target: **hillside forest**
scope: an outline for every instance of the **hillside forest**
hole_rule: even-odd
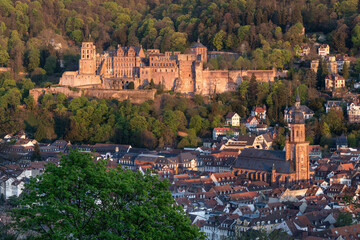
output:
[[[241,0],[221,1],[197,0],[187,1],[149,0],[111,1],[89,0],[50,0],[28,1],[0,0],[0,66],[10,68],[9,72],[0,73],[0,137],[23,128],[32,137],[40,141],[51,141],[55,139],[63,139],[77,143],[113,142],[151,148],[170,146],[176,147],[197,146],[201,143],[200,137],[210,137],[212,128],[222,126],[229,111],[237,112],[245,120],[253,107],[265,105],[268,111],[267,124],[275,127],[280,134],[276,142],[279,148],[284,144],[284,127],[283,109],[294,104],[295,89],[299,87],[302,102],[315,111],[315,118],[307,123],[307,138],[313,144],[328,145],[332,137],[346,133],[349,137],[349,144],[355,146],[360,144],[360,127],[356,125],[343,125],[342,120],[347,115],[340,111],[335,111],[325,114],[324,103],[327,97],[322,95],[323,79],[327,72],[326,62],[321,64],[317,75],[303,62],[298,62],[298,50],[302,44],[315,42],[328,43],[332,52],[357,57],[360,49],[360,2],[356,0],[301,0],[297,1],[281,0]],[[57,83],[63,71],[78,69],[79,49],[81,41],[94,41],[99,52],[115,48],[119,44],[123,46],[142,46],[146,49],[157,48],[163,51],[174,50],[184,52],[198,39],[210,50],[238,52],[239,58],[219,57],[211,60],[205,65],[211,69],[288,69],[288,76],[273,83],[259,83],[252,77],[244,81],[235,93],[216,94],[210,97],[195,96],[188,98],[158,89],[157,99],[139,105],[123,102],[83,98],[69,99],[64,95],[44,95],[37,105],[29,94],[29,90],[35,87],[47,87]],[[354,79],[360,72],[360,59],[346,71],[347,78]],[[245,126],[240,129],[245,134]]]

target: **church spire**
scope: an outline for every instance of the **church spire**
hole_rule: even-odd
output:
[[[297,94],[295,100],[295,107],[299,108],[298,107],[300,106],[301,100],[299,94],[299,88],[297,88]]]

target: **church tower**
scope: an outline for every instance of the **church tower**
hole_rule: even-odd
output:
[[[84,42],[82,43],[81,52],[81,58],[79,61],[79,74],[82,75],[95,75],[96,73],[96,50],[95,45],[91,42]]]
[[[286,153],[286,160],[290,161],[291,167],[295,174],[292,180],[295,181],[306,181],[310,179],[309,160],[309,142],[305,140],[305,120],[303,112],[300,109],[300,99],[298,89],[297,93],[295,105],[295,110],[292,114],[292,121],[290,124],[291,131],[290,132],[290,139],[286,139],[285,145]]]

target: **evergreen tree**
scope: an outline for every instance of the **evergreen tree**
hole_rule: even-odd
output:
[[[346,81],[349,77],[349,68],[347,63],[344,63],[343,70],[343,76],[345,79]]]
[[[316,83],[317,81],[316,77],[317,77],[315,73],[312,69],[307,69],[305,74],[305,78],[304,80],[308,87],[308,88],[312,88],[316,87]]]
[[[33,154],[31,158],[32,161],[41,161],[41,153],[39,145],[36,143],[34,147],[34,150]]]
[[[321,62],[323,61],[321,57],[319,60],[319,61],[316,78],[317,81],[316,85],[318,89],[321,89],[323,79],[322,78],[323,75],[322,68],[323,63]]]
[[[258,84],[256,80],[256,76],[253,74],[252,74],[249,85],[248,92],[248,97],[249,107],[252,107],[256,105],[257,103],[258,88]]]

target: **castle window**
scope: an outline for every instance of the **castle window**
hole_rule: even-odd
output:
[[[299,137],[299,133],[300,132],[296,131],[296,137]]]

